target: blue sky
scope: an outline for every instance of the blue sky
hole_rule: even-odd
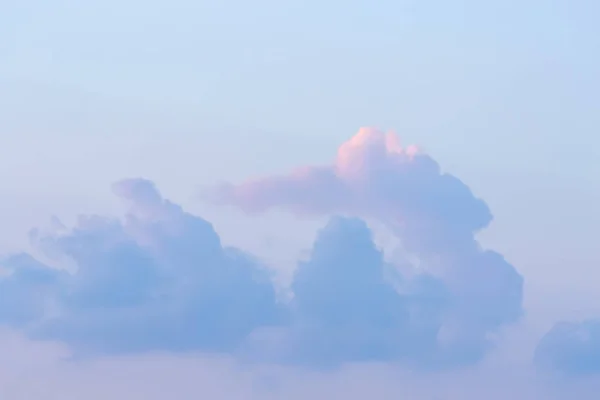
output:
[[[30,248],[26,233],[56,215],[69,226],[78,214],[123,215],[123,205],[110,192],[112,182],[140,176],[152,180],[166,198],[213,223],[223,243],[249,251],[274,268],[289,273],[309,251],[325,217],[299,218],[284,210],[249,216],[238,208],[209,205],[197,198],[200,188],[227,181],[237,183],[260,176],[284,175],[297,166],[330,165],[338,148],[365,125],[394,130],[404,144],[415,144],[486,202],[495,218],[487,229],[477,234],[481,244],[503,254],[525,279],[524,319],[504,337],[498,357],[512,359],[532,352],[538,340],[556,321],[600,317],[596,266],[600,260],[596,250],[600,188],[598,183],[600,82],[598,78],[600,38],[595,22],[600,15],[600,6],[593,1],[468,1],[332,2],[264,0],[250,3],[234,0],[217,2],[110,0],[102,2],[24,0],[0,5],[0,126],[4,139],[0,148],[0,191],[4,204],[1,210],[0,249],[4,254]],[[168,358],[155,360],[157,371],[174,362],[184,375],[213,361]],[[306,378],[298,371],[288,372],[279,390],[294,391],[304,378],[328,382],[324,376]],[[60,364],[57,390],[76,391],[69,383],[76,379],[71,366]],[[107,358],[108,367],[92,361],[82,369],[123,368],[140,360]],[[508,368],[483,366],[477,373],[510,382]],[[369,370],[364,387],[385,386],[381,373]],[[528,366],[518,378],[524,400],[530,379]],[[6,343],[16,340],[26,353],[33,343],[7,332]],[[589,396],[588,383],[564,383],[571,389]],[[314,393],[344,393],[342,386],[331,383],[331,388]],[[43,348],[38,358],[55,360],[54,351]],[[460,375],[441,380],[475,382],[472,377]],[[378,239],[392,235],[381,227],[373,229]],[[15,378],[13,387],[26,387],[26,378]],[[498,378],[489,368],[501,368],[506,377]],[[101,385],[88,371],[90,386]],[[132,393],[147,391],[130,383]],[[396,395],[398,389],[389,387],[388,395]]]

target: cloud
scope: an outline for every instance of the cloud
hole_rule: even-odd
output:
[[[443,282],[423,273],[406,283],[393,265],[385,263],[382,251],[375,246],[370,229],[364,221],[356,218],[332,217],[328,224],[319,232],[308,260],[300,262],[295,272],[291,287],[294,296],[290,306],[294,321],[283,331],[284,353],[295,363],[326,366],[355,362],[389,362],[402,361],[423,366],[439,366],[439,360],[430,359],[432,355],[439,355],[437,333],[442,323],[442,316],[450,300]]]
[[[50,307],[49,300],[56,296],[63,279],[67,278],[65,274],[49,268],[36,260],[28,254],[18,254],[6,258],[0,262],[0,266],[4,269],[4,276],[0,276],[0,320],[13,326],[24,327],[31,321],[43,318],[46,308]]]
[[[182,351],[192,349],[211,351],[233,351],[255,327],[279,322],[280,312],[275,296],[274,288],[264,267],[250,256],[236,249],[224,248],[210,223],[184,211],[178,206],[162,198],[151,182],[141,179],[131,179],[116,183],[113,188],[114,193],[129,203],[130,207],[123,221],[97,216],[82,216],[71,231],[58,225],[58,230],[50,233],[32,232],[32,243],[46,255],[58,261],[69,260],[77,269],[71,274],[44,266],[28,255],[12,256],[3,263],[15,271],[0,283],[9,289],[2,292],[2,321],[14,326],[18,322],[32,337],[63,340],[82,352],[135,352],[151,350]],[[50,290],[39,292],[41,285],[48,286]],[[47,307],[54,302],[53,311]],[[47,293],[43,300],[37,299]]]
[[[401,362],[418,368],[443,369],[479,362],[495,342],[494,334],[518,320],[522,312],[522,277],[499,253],[480,248],[473,235],[492,219],[487,207],[457,178],[441,173],[436,162],[412,148],[402,149],[393,135],[365,129],[341,147],[334,167],[304,168],[294,175],[266,179],[240,185],[225,185],[216,193],[222,201],[239,204],[246,210],[264,211],[279,205],[296,212],[332,216],[326,226],[318,233],[308,258],[299,262],[290,286],[291,300],[281,299],[266,267],[257,259],[237,249],[224,247],[210,223],[162,197],[150,180],[128,179],[113,184],[113,192],[130,206],[122,219],[82,215],[71,230],[56,220],[50,231],[32,230],[32,246],[52,267],[26,253],[6,258],[3,264],[10,272],[0,282],[5,288],[0,299],[0,323],[23,330],[30,338],[62,341],[81,354],[129,354],[156,351],[221,353],[248,360],[319,367],[330,367],[359,362]],[[381,220],[397,235],[405,249],[404,259],[387,262],[364,218]]]
[[[454,176],[442,173],[438,164],[430,157],[421,153],[413,146],[402,148],[396,136],[390,132],[386,134],[371,128],[362,128],[354,137],[340,146],[333,165],[302,167],[290,174],[258,179],[239,184],[223,184],[209,194],[213,201],[223,204],[233,204],[250,213],[263,212],[272,208],[283,208],[299,214],[317,215],[344,212],[383,220],[405,235],[405,245],[417,251],[448,249],[452,245],[471,240],[474,233],[486,227],[492,221],[492,216],[486,204],[475,197],[467,186]]]
[[[594,319],[580,322],[559,322],[541,339],[535,352],[534,362],[542,370],[561,373],[571,376],[580,376],[600,374],[600,320]]]
[[[328,318],[345,315],[340,308],[349,309],[376,304],[372,316],[390,305],[397,315],[383,317],[386,333],[401,342],[384,350],[387,340],[377,336],[384,332],[369,324],[375,331],[371,341],[379,343],[380,350],[370,347],[371,352],[401,355],[408,348],[437,363],[472,362],[480,359],[491,345],[490,335],[519,319],[522,315],[523,279],[513,266],[499,253],[481,248],[473,235],[490,224],[492,216],[486,204],[474,196],[470,189],[456,177],[443,172],[435,161],[412,146],[403,148],[394,134],[363,127],[355,136],[340,147],[333,165],[301,167],[290,174],[252,180],[239,184],[225,183],[205,193],[208,199],[220,204],[235,205],[249,213],[258,213],[277,208],[301,215],[321,215],[342,214],[378,220],[391,229],[400,240],[406,255],[406,264],[415,259],[411,273],[419,278],[403,277],[405,286],[421,284],[414,294],[402,297],[389,291],[389,285],[373,283],[381,279],[382,257],[366,242],[357,244],[349,240],[341,247],[337,258],[321,249],[331,247],[323,245],[336,229],[331,227],[317,240],[311,261],[301,266],[294,284],[297,291],[306,291],[306,305],[300,297],[297,302],[302,314],[307,308],[329,310]],[[360,271],[370,271],[354,286],[337,288]],[[367,233],[358,233],[359,222],[345,224],[359,237],[366,238]],[[413,330],[413,320],[423,319],[424,331]],[[330,263],[339,263],[338,275],[331,277]],[[319,288],[317,282],[331,282],[330,291]],[[337,221],[339,240],[344,237]],[[352,295],[365,301],[353,303]],[[320,294],[313,298],[308,294],[319,290]],[[429,304],[427,311],[418,311],[425,304]]]

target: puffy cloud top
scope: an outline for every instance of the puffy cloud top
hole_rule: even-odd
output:
[[[288,302],[278,298],[265,266],[251,256],[237,249],[223,247],[211,224],[163,198],[150,181],[132,178],[113,184],[113,192],[130,206],[123,219],[83,215],[71,230],[57,222],[52,232],[32,231],[33,246],[58,265],[66,260],[76,268],[69,272],[48,267],[26,254],[8,257],[1,264],[8,271],[0,280],[0,322],[24,329],[31,337],[67,341],[75,350],[91,352],[137,352],[153,350],[218,352],[316,366],[365,361],[401,361],[425,368],[442,368],[479,361],[491,345],[490,334],[518,319],[522,312],[522,277],[499,253],[480,248],[473,235],[491,221],[490,211],[459,179],[441,172],[436,162],[411,147],[403,149],[394,136],[363,128],[354,138],[341,146],[333,166],[305,167],[292,174],[219,187],[216,199],[256,212],[279,206],[300,213],[333,216],[318,234],[308,259],[299,263],[290,288],[294,296]],[[398,261],[410,269],[385,262],[382,251],[374,244],[371,231],[362,218],[376,218],[391,227],[406,249],[406,259]]]
[[[483,201],[475,197],[467,186],[454,176],[442,173],[438,164],[429,156],[418,152],[414,146],[402,148],[397,137],[371,128],[363,128],[353,138],[341,145],[333,164],[326,166],[307,166],[299,168],[290,174],[257,179],[238,184],[222,184],[211,195],[219,203],[236,205],[249,212],[260,212],[277,207],[287,209],[300,214],[321,214],[345,212],[358,215],[378,218],[407,233],[406,241],[415,248],[447,246],[456,240],[461,240],[484,228],[491,222],[492,216],[488,207]]]
[[[362,220],[348,218],[334,217],[318,235],[309,260],[300,264],[295,274],[292,286],[294,297],[292,304],[296,317],[293,333],[296,341],[296,356],[306,361],[333,362],[375,360],[393,360],[403,357],[407,347],[412,344],[407,334],[410,329],[410,318],[406,296],[400,293],[386,277],[386,268],[381,251],[377,249],[372,239],[370,230]]]
[[[446,345],[444,359],[462,358],[466,361],[480,358],[489,344],[489,333],[518,320],[522,313],[523,278],[498,252],[481,249],[473,235],[489,224],[492,218],[489,208],[481,199],[476,198],[468,187],[456,177],[442,172],[438,164],[430,156],[420,153],[413,145],[403,148],[395,135],[364,127],[353,138],[341,145],[333,164],[324,166],[304,166],[289,174],[257,179],[237,184],[222,184],[212,190],[211,199],[221,204],[235,205],[248,212],[263,212],[273,208],[283,208],[300,215],[324,215],[340,213],[379,220],[388,226],[399,238],[408,256],[418,259],[421,270],[427,273],[429,285],[436,288],[441,285],[434,279],[442,281],[447,302],[443,320],[436,324],[429,321],[437,346]],[[348,245],[348,252],[354,249],[355,245]],[[354,272],[360,267],[348,267]]]

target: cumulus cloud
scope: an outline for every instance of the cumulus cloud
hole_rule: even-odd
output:
[[[333,217],[327,225],[319,232],[308,260],[299,263],[291,287],[294,296],[290,306],[294,321],[283,331],[287,347],[285,354],[295,362],[314,365],[338,365],[347,362],[377,362],[401,360],[422,365],[433,366],[431,354],[439,355],[436,336],[442,322],[441,317],[450,299],[442,282],[425,274],[414,277],[408,285],[393,267],[385,263],[382,251],[375,246],[370,229],[364,221],[356,218]]]
[[[491,212],[484,202],[474,196],[469,188],[456,177],[441,172],[440,167],[430,156],[420,153],[413,145],[403,149],[394,133],[385,133],[369,128],[362,128],[355,136],[340,146],[333,165],[301,167],[290,174],[253,180],[239,184],[223,184],[210,194],[214,201],[223,204],[233,204],[248,212],[262,212],[272,208],[283,208],[299,214],[326,214],[343,212],[382,219],[398,230],[406,233],[405,244],[415,250],[440,250],[471,240],[474,233],[486,227],[492,220]]]
[[[10,257],[3,263],[14,271],[0,281],[3,288],[0,317],[4,323],[22,326],[32,337],[64,340],[78,350],[88,352],[128,352],[150,350],[165,350],[180,351],[194,349],[209,351],[233,351],[255,327],[278,323],[280,313],[273,286],[264,267],[250,256],[238,250],[223,247],[211,224],[182,210],[179,206],[163,199],[152,183],[142,179],[131,179],[116,183],[113,188],[114,193],[129,203],[130,207],[123,221],[99,216],[81,216],[73,229],[69,230],[57,224],[58,230],[48,233],[33,231],[31,236],[35,247],[57,262],[68,260],[75,265],[75,271],[69,273],[43,265],[26,254]]]
[[[401,362],[418,368],[441,369],[481,361],[502,328],[518,320],[521,314],[522,277],[499,253],[480,248],[473,235],[492,219],[488,209],[459,179],[441,172],[436,162],[412,148],[401,149],[395,136],[365,129],[341,147],[334,166],[304,168],[292,175],[219,188],[218,199],[260,212],[279,205],[300,213],[333,215],[325,227],[318,233],[308,258],[299,262],[290,287],[291,299],[281,299],[265,264],[238,249],[224,247],[210,223],[162,197],[150,180],[128,179],[113,184],[113,192],[129,205],[123,219],[82,215],[72,229],[55,220],[51,231],[33,230],[31,236],[32,245],[52,267],[26,253],[6,258],[2,264],[7,271],[0,281],[0,323],[23,330],[30,338],[60,340],[81,354],[145,353],[151,351],[196,351],[226,354],[251,360],[324,367],[356,362]],[[399,237],[406,251],[402,269],[386,260],[364,218],[381,220]]]
[[[7,257],[0,262],[0,266],[3,270],[3,275],[0,279],[0,320],[13,326],[24,327],[31,321],[39,320],[44,317],[46,309],[51,306],[50,302],[60,289],[62,281],[66,278],[66,274],[49,268],[27,254],[19,254]]]
[[[576,375],[580,376],[600,374],[600,320],[593,319],[580,322],[559,322],[541,339],[535,352],[535,363],[540,369],[551,372],[556,372],[572,376]]]
[[[439,362],[470,362],[480,359],[491,344],[491,335],[503,327],[518,320],[522,314],[523,279],[513,266],[499,253],[481,248],[474,237],[476,233],[489,225],[492,219],[488,206],[457,178],[442,171],[436,161],[411,146],[403,148],[395,135],[364,127],[352,138],[341,146],[332,165],[302,167],[289,174],[252,180],[238,184],[222,184],[207,193],[207,198],[220,204],[235,205],[249,213],[258,213],[277,208],[287,210],[299,215],[318,215],[343,214],[377,220],[388,226],[401,241],[408,260],[417,258],[416,280],[404,279],[406,287],[420,282],[424,286],[416,290],[416,295],[399,298],[398,292],[389,292],[386,284],[374,285],[373,275],[382,268],[378,253],[364,244],[359,245],[349,242],[343,246],[347,254],[338,258],[320,256],[318,239],[310,263],[301,266],[295,284],[297,290],[302,291],[313,272],[303,272],[304,268],[322,273],[307,293],[319,290],[317,283],[328,279],[331,270],[320,266],[338,262],[341,266],[335,279],[329,279],[338,287],[345,279],[366,270],[370,272],[360,279],[362,285],[347,287],[322,292],[306,303],[323,301],[311,309],[333,309],[328,302],[339,308],[327,316],[344,315],[340,308],[353,309],[364,304],[351,303],[344,293],[355,291],[368,305],[371,300],[377,304],[372,316],[390,307],[396,314],[384,318],[387,331],[374,328],[372,341],[379,343],[381,353],[400,355],[409,348]],[[426,312],[406,312],[406,302],[420,305],[431,303],[436,304]],[[425,331],[412,330],[412,321],[418,319],[415,315],[434,315],[430,318],[422,317]],[[383,350],[388,340],[373,338],[384,333],[398,340],[393,347]],[[362,249],[367,251],[370,266],[363,269],[360,260],[366,259],[354,253]],[[298,299],[298,308],[310,307]],[[376,351],[373,346],[370,351],[373,357]],[[433,350],[445,349],[441,354]]]

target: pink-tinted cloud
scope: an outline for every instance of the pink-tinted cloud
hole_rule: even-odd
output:
[[[289,174],[266,177],[235,184],[221,184],[211,192],[212,200],[225,205],[234,205],[252,214],[278,208],[300,215],[344,214],[378,220],[388,226],[400,241],[407,254],[418,260],[418,265],[414,265],[416,274],[425,272],[440,280],[448,294],[443,315],[436,326],[435,339],[439,346],[448,346],[456,352],[455,357],[466,359],[478,359],[489,345],[489,333],[518,320],[522,313],[523,279],[513,266],[499,253],[481,248],[474,235],[490,223],[492,216],[486,203],[474,195],[467,185],[453,175],[443,172],[436,161],[413,146],[402,147],[396,135],[362,127],[355,136],[341,145],[333,162],[324,166],[304,166]],[[345,264],[349,269],[357,264],[348,259]],[[354,272],[340,270],[342,275]]]
[[[518,320],[522,312],[522,277],[499,253],[481,249],[473,236],[492,219],[486,206],[459,179],[441,172],[436,162],[412,148],[403,149],[394,135],[364,129],[340,148],[333,166],[306,167],[291,175],[223,187],[217,192],[221,200],[241,204],[246,210],[263,211],[279,205],[304,214],[355,214],[333,217],[318,233],[308,258],[299,262],[290,286],[292,299],[281,299],[262,262],[239,250],[224,247],[210,222],[163,197],[152,182],[145,179],[126,179],[113,184],[113,192],[130,206],[123,219],[82,215],[72,229],[55,222],[56,232],[31,232],[32,246],[47,257],[72,262],[74,271],[57,271],[25,253],[0,259],[10,274],[0,280],[0,324],[20,329],[31,338],[60,340],[80,353],[96,354],[199,351],[214,352],[256,361],[326,368],[357,362],[400,362],[427,369],[445,369],[481,361],[493,344],[492,335]],[[409,254],[401,263],[409,267],[402,273],[386,262],[367,223],[361,217],[376,218],[389,226]]]
[[[211,193],[212,199],[221,204],[235,205],[248,212],[254,213],[276,208],[286,209],[298,214],[310,214],[347,213],[379,219],[400,231],[410,232],[409,244],[419,247],[448,245],[447,239],[454,237],[453,241],[469,237],[489,224],[492,218],[490,211],[483,201],[475,197],[468,187],[456,177],[442,172],[437,162],[427,155],[419,152],[415,146],[402,147],[396,135],[369,128],[362,128],[355,136],[341,145],[331,165],[301,167],[289,174],[251,180],[238,184],[222,184]]]

